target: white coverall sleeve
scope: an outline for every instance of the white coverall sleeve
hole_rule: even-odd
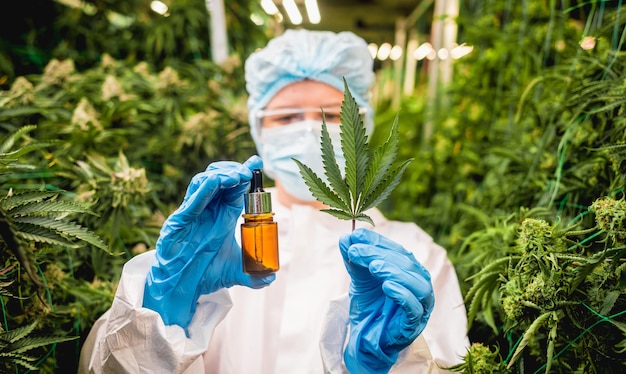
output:
[[[229,311],[232,305],[228,291],[221,290],[210,295],[204,295],[199,298],[196,312],[189,327],[190,337],[186,336],[184,329],[176,325],[166,326],[157,312],[142,307],[144,288],[147,275],[154,258],[154,251],[150,251],[133,258],[125,264],[117,291],[111,307],[94,325],[82,349],[78,373],[204,373],[204,364],[201,356],[206,350],[214,329]]]

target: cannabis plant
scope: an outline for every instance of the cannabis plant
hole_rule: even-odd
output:
[[[17,365],[29,370],[38,370],[39,368],[35,364],[39,357],[29,354],[29,352],[38,348],[67,341],[75,340],[78,337],[68,336],[56,336],[52,335],[44,336],[35,336],[34,331],[38,324],[38,320],[29,325],[20,327],[10,331],[5,331],[0,325],[0,366],[3,372],[10,372],[13,366]]]
[[[626,200],[606,197],[596,199],[589,207],[588,212],[596,217],[589,228],[581,217],[565,226],[560,221],[551,222],[539,217],[539,211],[527,211],[508,223],[509,228],[515,231],[514,241],[508,244],[500,257],[484,263],[484,267],[472,277],[473,284],[466,297],[469,307],[469,322],[475,321],[478,314],[496,333],[506,335],[506,340],[499,341],[503,349],[508,346],[508,356],[498,362],[521,372],[548,372],[552,369],[558,372],[576,372],[621,371],[626,363],[624,351],[626,344],[626,292],[623,287],[626,249]],[[467,368],[467,364],[456,368]]]
[[[35,370],[39,367],[35,362],[39,358],[26,352],[55,344],[74,340],[78,337],[69,335],[51,318],[43,323],[37,322],[43,318],[62,311],[57,310],[54,286],[56,282],[54,274],[61,275],[60,263],[53,257],[68,250],[75,250],[89,246],[103,250],[107,249],[105,243],[91,231],[72,220],[76,215],[93,214],[89,208],[76,202],[51,186],[35,182],[41,177],[49,174],[31,162],[35,154],[53,146],[55,142],[38,142],[27,135],[35,130],[35,126],[24,126],[5,137],[0,145],[0,244],[4,266],[1,273],[5,280],[2,284],[2,308],[4,325],[0,331],[0,362],[5,372],[16,365]],[[30,279],[25,279],[24,274]]]
[[[66,372],[75,372],[81,344],[95,320],[110,306],[123,265],[130,257],[154,247],[162,221],[179,205],[180,191],[184,191],[192,175],[202,170],[213,160],[244,160],[253,152],[254,146],[248,130],[241,61],[235,55],[219,66],[203,59],[190,64],[179,63],[156,70],[147,62],[121,61],[103,53],[97,66],[81,71],[72,59],[49,60],[42,74],[17,77],[9,90],[0,91],[0,126],[8,133],[24,128],[29,130],[21,145],[28,146],[35,141],[51,145],[23,156],[19,163],[32,165],[28,172],[4,174],[0,187],[7,197],[10,190],[15,202],[20,193],[46,193],[45,202],[74,204],[91,212],[58,212],[70,222],[88,229],[106,244],[102,247],[74,237],[73,242],[80,247],[65,247],[58,243],[35,243],[25,247],[35,273],[44,285],[40,293],[45,303],[35,297],[19,303],[12,299],[9,320],[20,326],[32,321],[32,314],[42,314],[40,328],[54,328],[80,335],[81,340],[57,344],[39,367],[43,371],[56,365]],[[13,294],[35,295],[37,287],[31,282],[14,282],[11,288],[29,287]],[[7,274],[18,278],[29,267],[16,265]]]
[[[321,145],[322,159],[326,176],[329,184],[325,182],[309,167],[298,160],[294,159],[306,184],[316,199],[330,207],[322,210],[340,219],[351,220],[353,231],[357,220],[364,221],[373,225],[371,218],[363,212],[376,206],[387,197],[398,184],[407,166],[411,160],[406,160],[397,167],[393,167],[398,151],[397,116],[387,141],[373,152],[370,150],[365,127],[356,102],[350,91],[347,83],[344,78],[344,97],[341,108],[340,117],[340,126],[341,148],[346,160],[344,172],[342,173],[336,159],[325,119],[323,119],[321,135]]]

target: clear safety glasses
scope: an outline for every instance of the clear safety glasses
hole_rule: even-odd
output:
[[[286,108],[262,110],[258,111],[255,116],[255,121],[253,125],[253,130],[260,137],[262,129],[288,125],[308,120],[322,122],[323,117],[328,124],[339,124],[341,107],[337,107],[317,108],[312,107],[296,108]],[[367,109],[360,106],[359,111],[362,120],[364,120]]]

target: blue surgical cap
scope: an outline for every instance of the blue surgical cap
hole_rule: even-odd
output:
[[[251,54],[245,63],[245,77],[248,96],[249,124],[253,124],[257,111],[263,109],[272,98],[283,88],[292,83],[308,79],[325,83],[343,92],[344,86],[343,78],[345,78],[351,93],[359,106],[367,108],[365,124],[369,134],[373,129],[373,109],[370,102],[370,89],[374,81],[373,61],[366,42],[361,38],[350,32],[335,33],[330,31],[294,30],[289,29],[269,42],[266,47]],[[258,140],[253,130],[252,135],[258,145]]]

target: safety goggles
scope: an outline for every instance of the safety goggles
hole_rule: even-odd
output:
[[[336,124],[340,124],[340,115],[341,107],[336,107],[316,108],[312,107],[292,108],[287,108],[260,110],[256,113],[252,131],[256,131],[256,135],[260,137],[263,128],[268,128],[288,125],[306,120],[310,120],[322,122],[323,117],[328,124],[332,123]],[[363,107],[359,107],[359,114],[364,121],[367,109]]]

